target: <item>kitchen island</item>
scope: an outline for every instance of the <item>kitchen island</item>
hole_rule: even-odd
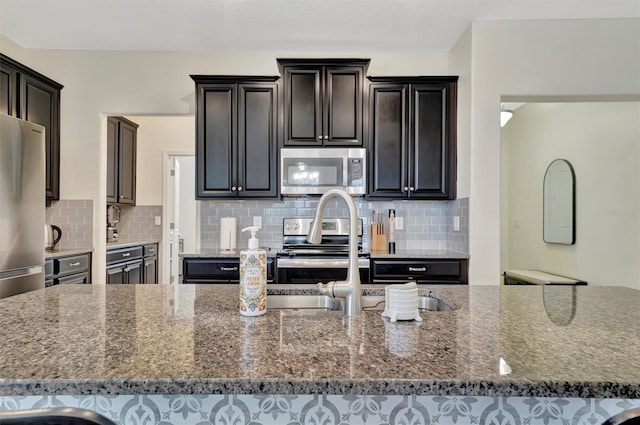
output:
[[[136,415],[147,415],[152,423],[193,423],[193,414],[212,424],[222,415],[263,418],[255,423],[293,422],[315,414],[344,419],[329,423],[392,423],[413,412],[424,418],[447,415],[457,423],[475,423],[498,414],[510,418],[505,423],[583,416],[604,417],[640,403],[640,291],[618,287],[532,287],[421,286],[422,293],[431,293],[456,309],[449,311],[420,313],[424,321],[391,323],[376,311],[365,311],[362,316],[346,318],[339,312],[272,310],[257,319],[238,316],[238,285],[60,285],[0,300],[0,409],[50,405],[84,405],[106,414],[123,424]],[[314,293],[315,287],[269,285],[270,293]],[[367,293],[382,292],[380,287],[363,285]]]

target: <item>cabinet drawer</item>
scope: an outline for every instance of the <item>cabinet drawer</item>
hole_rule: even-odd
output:
[[[184,258],[183,263],[183,283],[238,283],[240,274],[239,269],[239,259],[225,258]],[[267,258],[267,283],[274,282],[275,270],[275,263],[274,258]]]
[[[143,246],[136,246],[132,247],[119,249],[107,250],[107,265],[123,261],[128,261],[134,259],[143,257]]]
[[[185,282],[206,281],[229,282],[239,280],[239,259],[222,259],[200,258],[185,258],[183,265],[183,273]]]
[[[55,284],[84,284],[88,283],[88,272],[83,272],[85,273],[80,273],[62,277],[55,279]]]
[[[54,267],[56,275],[64,275],[72,273],[76,273],[87,270],[89,266],[89,254],[81,254],[83,255],[72,256],[68,257],[58,258],[54,260]]]
[[[386,281],[391,282],[395,281],[404,282],[411,280],[421,283],[467,283],[467,261],[455,259],[453,260],[426,260],[404,259],[394,259],[390,260],[384,259],[372,259],[372,276],[374,281]]]
[[[158,245],[156,244],[149,244],[143,246],[143,256],[146,257],[157,256],[158,252]]]

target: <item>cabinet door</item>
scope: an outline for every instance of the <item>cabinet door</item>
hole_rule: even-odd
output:
[[[108,116],[107,123],[107,203],[118,203],[118,131],[118,120]]]
[[[119,121],[118,142],[118,156],[119,160],[118,173],[118,203],[124,204],[135,205],[136,185],[136,159],[137,137],[137,128],[125,121]]]
[[[276,166],[277,142],[277,84],[273,83],[238,84],[238,153],[239,159],[237,165],[238,197],[243,198],[255,198],[276,197],[278,188]]]
[[[127,279],[126,283],[133,284],[138,284],[143,283],[143,263],[142,259],[136,261],[127,263],[125,270],[127,274]]]
[[[290,66],[284,68],[284,145],[305,146],[319,146],[323,144],[322,120],[322,101],[321,84],[323,67]]]
[[[126,267],[122,264],[116,266],[108,267],[106,271],[106,284],[121,284],[126,283],[126,273],[124,269]]]
[[[157,283],[157,258],[155,257],[144,258],[143,278],[142,281],[144,283],[149,283],[153,284]]]
[[[88,272],[83,272],[85,273],[80,273],[62,277],[55,279],[56,282],[54,284],[88,284]]]
[[[450,143],[451,139],[448,130],[448,121],[452,118],[448,112],[448,87],[444,84],[413,84],[411,91],[411,103],[412,107],[410,128],[412,129],[409,157],[409,179],[412,189],[409,197],[435,199],[455,199],[455,181],[451,181],[449,171],[455,172],[455,146]]]
[[[13,68],[0,62],[0,113],[12,116],[17,116],[17,97],[16,93],[17,87],[17,71]]]
[[[323,95],[323,145],[363,145],[362,135],[363,81],[363,69],[359,67],[338,67],[325,67]]]
[[[59,90],[48,85],[41,81],[26,74],[21,74],[21,113],[19,117],[25,120],[44,126],[46,130],[45,135],[46,189],[46,197],[48,201],[59,199],[59,141],[60,137],[59,122]]]
[[[406,164],[408,136],[407,137],[408,121],[407,100],[408,85],[389,83],[376,83],[370,85],[369,108],[370,119],[369,140],[370,161],[369,190],[368,197],[373,198],[407,198],[407,193],[404,188],[408,186]]]
[[[198,86],[198,90],[196,150],[197,199],[218,198],[237,198],[237,186],[233,174],[237,160],[236,111],[236,84],[210,84]]]

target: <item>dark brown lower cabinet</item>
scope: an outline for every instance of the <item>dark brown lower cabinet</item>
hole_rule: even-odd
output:
[[[117,249],[112,249],[107,251],[106,284],[135,284],[142,283],[143,271],[143,246],[134,246]]]
[[[91,252],[69,256],[65,256],[50,258],[45,261],[45,287],[61,284],[86,284],[91,283]]]
[[[183,279],[182,283],[191,283],[195,284],[202,283],[208,284],[213,283],[239,283],[240,274],[239,269],[239,257],[183,257]],[[274,258],[267,257],[267,279],[268,283],[274,282],[275,268]]]
[[[143,274],[142,279],[143,283],[158,283],[157,274],[158,276],[158,262],[157,258],[158,244],[148,244],[143,247]]]
[[[152,244],[132,246],[121,248],[116,248],[107,250],[107,257],[106,280],[108,284],[126,284],[157,283],[157,256],[158,244]]]
[[[405,258],[373,258],[371,261],[371,274],[373,283],[404,283],[409,281],[413,281],[424,284],[468,284],[468,259],[427,259]]]

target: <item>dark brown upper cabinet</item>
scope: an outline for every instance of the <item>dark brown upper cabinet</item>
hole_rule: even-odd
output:
[[[279,59],[278,63],[283,77],[284,99],[284,136],[283,145],[288,146],[363,146],[363,119],[365,74],[370,60],[351,59],[335,60],[323,60]]]
[[[444,200],[456,198],[456,141],[457,76],[440,77],[369,77],[370,83],[368,101],[369,109],[367,138],[370,158],[368,199],[417,199]]]
[[[107,122],[107,203],[114,203],[128,205],[135,205],[136,199],[136,163],[137,141],[137,124],[123,117],[108,117]]]
[[[45,128],[46,199],[47,203],[59,199],[60,140],[60,94],[62,85],[0,53],[0,112],[15,117],[41,125]]]
[[[196,199],[221,199],[276,198],[278,194],[277,172],[278,124],[278,77],[260,77],[191,75],[196,84]]]

